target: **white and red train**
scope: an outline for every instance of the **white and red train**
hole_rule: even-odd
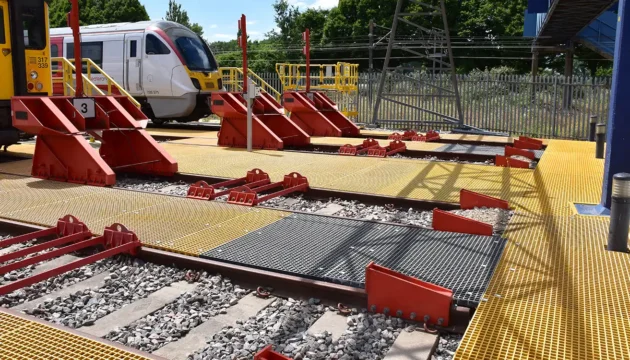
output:
[[[191,30],[177,23],[166,21],[147,21],[145,22],[93,25],[81,27],[82,45],[82,57],[91,59],[128,92],[141,103],[143,112],[156,123],[172,120],[181,122],[196,121],[211,114],[208,99],[210,92],[223,89],[218,63],[205,41]],[[51,57],[74,58],[74,53],[72,32],[70,28],[55,28],[50,30]],[[98,87],[106,87],[106,78],[94,73],[90,78]],[[56,84],[55,93],[63,92],[62,84]],[[53,63],[53,74],[59,65]]]

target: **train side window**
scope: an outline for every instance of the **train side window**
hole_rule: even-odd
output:
[[[157,55],[170,54],[170,51],[167,46],[154,35],[148,34],[146,38],[146,55]]]
[[[0,6],[0,44],[6,44],[5,24],[4,11],[4,7],[2,6]]]
[[[137,40],[132,40],[130,43],[130,57],[132,58],[136,58],[137,56]]]
[[[103,42],[102,41],[98,42],[82,42],[81,45],[82,58],[88,58],[92,60],[95,64],[102,68],[103,66]],[[66,49],[66,57],[70,59],[74,58],[74,43],[68,43]],[[83,73],[87,73],[87,65],[85,62],[83,65]],[[94,68],[92,71],[96,71]]]
[[[54,58],[59,56],[59,49],[57,44],[53,44],[52,46],[51,44],[51,57]],[[53,61],[52,64],[52,69],[53,71],[57,71],[59,68],[59,62],[57,61]]]

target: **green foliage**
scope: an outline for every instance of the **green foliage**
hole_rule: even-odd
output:
[[[137,0],[79,0],[80,14],[80,25],[102,24],[106,23],[133,22],[149,20],[148,14],[144,6]],[[51,27],[67,27],[67,14],[71,8],[71,4],[66,0],[52,0],[48,3],[50,7],[49,12]]]
[[[181,4],[179,4],[173,0],[169,0],[169,7],[166,14],[164,20],[176,22],[187,27],[196,33],[200,36],[204,35],[203,34],[203,27],[197,23],[191,23],[187,11],[182,9]]]

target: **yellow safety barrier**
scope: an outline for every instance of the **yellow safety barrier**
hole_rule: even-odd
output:
[[[344,62],[339,62],[335,64],[311,64],[310,67],[310,89],[329,92],[329,96],[337,103],[341,112],[348,117],[358,117],[358,110],[356,100],[356,95],[358,91],[359,70],[358,65]],[[283,91],[294,90],[305,90],[306,86],[306,64],[276,63],[276,69],[283,87]]]
[[[234,67],[221,67],[219,70],[222,77],[223,84],[228,91],[238,91],[242,90],[243,84],[243,73],[242,68]],[[261,89],[261,90],[273,95],[279,103],[281,100],[281,93],[263,79],[258,75],[250,70],[249,69],[248,74],[252,81],[258,85]]]
[[[140,108],[142,106],[127,91],[101,69],[98,65],[88,58],[81,59],[87,67],[87,73],[83,77],[84,91],[87,96],[100,95],[114,95],[113,90],[114,88],[118,90],[118,93],[128,98],[136,107]],[[69,59],[61,57],[52,57],[52,62],[59,62],[59,66],[58,70],[53,70],[53,84],[63,84],[64,96],[74,96],[76,91],[75,89],[76,79],[75,80],[76,69],[74,63],[74,59]],[[105,92],[91,81],[93,73],[103,76],[107,82],[107,91]],[[58,76],[59,72],[62,76]]]

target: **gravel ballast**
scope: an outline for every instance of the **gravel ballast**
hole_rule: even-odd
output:
[[[199,279],[199,283],[193,291],[182,294],[178,299],[152,314],[121,328],[117,328],[105,336],[105,338],[143,351],[152,352],[186,335],[189,331],[212,317],[227,313],[226,309],[237,304],[240,299],[250,292],[232,284],[230,280],[219,276],[210,276],[204,272]]]
[[[455,353],[459,346],[463,336],[454,334],[446,334],[440,336],[438,346],[436,350],[432,356],[432,360],[453,360]]]
[[[145,297],[154,292],[174,282],[182,280],[185,275],[185,271],[165,266],[146,263],[141,260],[128,257],[122,257],[112,263],[108,270],[112,273],[105,280],[105,285],[99,288],[82,290],[63,298],[48,299],[37,307],[26,311],[27,313],[57,324],[75,328],[93,324],[95,320],[103,317],[119,309],[123,306]]]

